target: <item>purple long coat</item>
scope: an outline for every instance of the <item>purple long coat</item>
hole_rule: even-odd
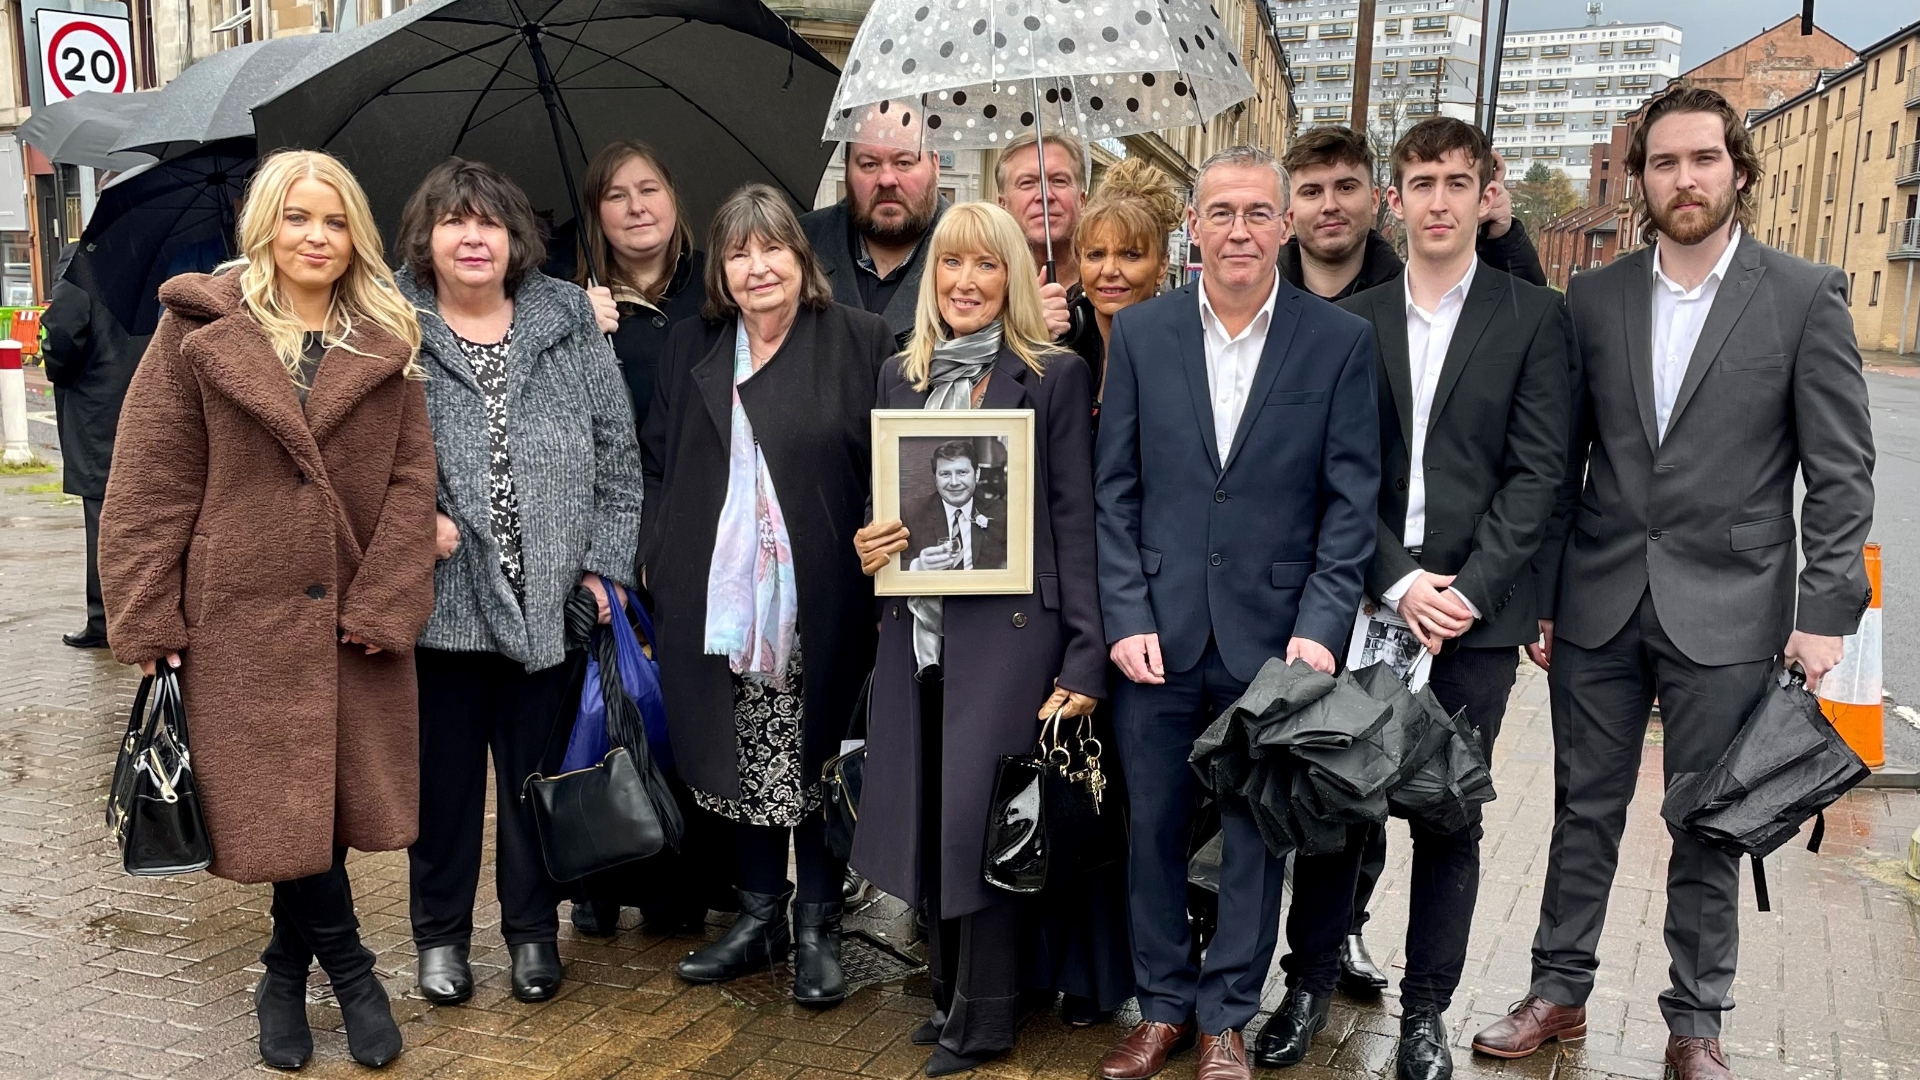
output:
[[[982,867],[988,806],[1000,756],[1030,750],[1039,735],[1038,711],[1055,684],[1098,698],[1106,695],[1106,650],[1097,590],[1092,476],[1091,377],[1084,361],[1072,354],[1051,355],[1044,378],[1003,347],[979,407],[1035,410],[1034,592],[1024,595],[948,597],[945,602],[944,702],[940,821],[940,918],[959,918],[1011,897],[983,882]],[[917,903],[921,896],[921,752],[919,694],[911,637],[912,621],[905,597],[882,597],[879,604],[880,636],[872,694],[866,775],[851,863],[862,875],[892,895]],[[889,360],[880,374],[877,408],[920,408],[927,397],[903,379],[898,360]]]

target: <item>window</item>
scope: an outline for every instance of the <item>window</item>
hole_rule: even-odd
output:
[[[1409,70],[1411,75],[1417,76],[1424,75],[1434,75],[1440,72],[1441,59],[1428,59],[1426,60],[1415,60],[1410,62]]]
[[[1564,114],[1556,112],[1544,112],[1536,114],[1535,121],[1537,125],[1559,125],[1564,123]]]
[[[1599,55],[1606,56],[1612,55],[1613,49],[1611,42],[1603,42],[1598,45],[1598,51]]]
[[[1894,81],[1897,84],[1905,81],[1908,47],[1903,45],[1898,52]]]
[[[1449,20],[1447,16],[1416,17],[1413,21],[1413,31],[1417,33],[1423,32],[1444,31],[1448,28]]]
[[[1846,106],[1847,88],[1842,87],[1839,94],[1838,103],[1838,114],[1843,115],[1846,110]]]
[[[1591,122],[1595,125],[1603,125],[1606,123],[1607,115],[1605,112],[1594,112],[1591,117]]]
[[[1869,306],[1877,306],[1879,302],[1882,273],[1881,271],[1874,271],[1872,275],[1869,302]]]
[[[1347,110],[1341,106],[1323,106],[1314,108],[1314,120],[1340,120],[1345,118]]]
[[[1384,33],[1391,35],[1396,35],[1400,33],[1401,23],[1401,19],[1387,19],[1384,24]]]
[[[1431,101],[1417,102],[1408,103],[1406,111],[1409,116],[1431,116],[1437,114],[1437,104]]]
[[[1530,83],[1526,80],[1501,80],[1500,89],[1502,93],[1518,92],[1523,93],[1529,91]]]
[[[1381,64],[1381,75],[1385,78],[1398,78],[1399,66],[1398,62],[1389,62]]]
[[[1889,135],[1887,141],[1886,157],[1891,158],[1895,156],[1898,139],[1899,129],[1899,123],[1896,121],[1890,125]]]
[[[1561,148],[1552,146],[1534,148],[1534,157],[1545,158],[1557,158],[1561,156]]]
[[[1543,59],[1558,58],[1565,58],[1570,56],[1570,46],[1566,45],[1544,46],[1540,54]]]
[[[1343,64],[1321,65],[1316,68],[1315,75],[1316,80],[1343,80],[1350,77],[1350,66]]]
[[[1604,93],[1609,91],[1610,87],[1610,80],[1605,78],[1599,78],[1594,81],[1593,89],[1597,93]]]
[[[1567,88],[1567,80],[1563,79],[1552,79],[1550,80],[1541,80],[1538,85],[1538,89],[1543,92],[1564,92]]]
[[[1317,37],[1323,39],[1348,38],[1352,36],[1353,28],[1351,23],[1331,23],[1321,25]]]
[[[1862,161],[1870,160],[1872,153],[1872,140],[1874,132],[1868,129],[1864,134],[1864,147]]]
[[[1531,56],[1531,50],[1526,48],[1508,48],[1503,50],[1501,59],[1504,61],[1529,59]]]
[[[1620,85],[1623,90],[1650,87],[1651,83],[1651,77],[1646,75],[1628,75],[1621,78]]]
[[[1869,90],[1878,90],[1880,66],[1880,59],[1876,58],[1873,63],[1871,69]]]
[[[1496,124],[1500,127],[1517,127],[1526,125],[1527,118],[1524,114],[1514,113],[1503,113],[1497,119]]]
[[[1861,232],[1864,219],[1864,203],[1857,204],[1853,225],[1853,232],[1858,235]]]
[[[1877,230],[1877,234],[1885,234],[1888,226],[1890,207],[1890,197],[1882,199],[1880,209]]]
[[[1295,25],[1277,28],[1276,37],[1282,41],[1294,41],[1307,39],[1307,27],[1303,25]]]

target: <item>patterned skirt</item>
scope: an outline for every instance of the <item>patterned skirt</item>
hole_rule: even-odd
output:
[[[822,777],[807,775],[803,763],[803,691],[800,644],[796,642],[788,665],[786,690],[777,689],[770,680],[733,675],[734,707],[740,799],[730,799],[695,789],[692,793],[695,803],[729,820],[749,825],[793,827],[820,810],[826,793]]]

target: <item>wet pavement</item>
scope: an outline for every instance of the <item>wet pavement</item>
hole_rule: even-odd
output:
[[[115,743],[137,680],[105,654],[64,648],[58,635],[81,625],[82,539],[78,502],[36,488],[58,477],[0,477],[0,863],[0,1077],[225,1077],[264,1072],[255,1055],[251,994],[267,932],[268,890],[208,878],[140,879],[123,874],[100,819]],[[870,935],[856,949],[873,983],[833,1010],[811,1013],[784,1000],[777,976],[724,987],[689,987],[673,977],[670,964],[698,943],[626,929],[606,943],[561,930],[567,980],[555,1001],[529,1007],[511,999],[495,908],[480,911],[474,957],[480,985],[468,1005],[433,1008],[413,994],[404,855],[382,853],[349,860],[364,933],[397,1006],[408,1050],[384,1072],[391,1077],[650,1078],[671,1075],[769,1080],[917,1077],[927,1057],[907,1036],[929,1011],[926,982],[894,948],[909,930],[896,904],[883,900],[854,921]],[[1909,836],[1920,822],[1920,793],[1861,789],[1830,810],[1825,847],[1816,857],[1794,843],[1768,861],[1774,911],[1762,915],[1743,903],[1741,969],[1725,1042],[1742,1080],[1920,1080],[1920,885],[1902,873]],[[1488,807],[1485,872],[1464,984],[1449,1015],[1460,1077],[1596,1080],[1607,1075],[1658,1080],[1665,1035],[1655,1001],[1668,964],[1660,937],[1666,834],[1657,816],[1658,730],[1654,730],[1616,881],[1586,1042],[1511,1063],[1472,1058],[1465,1046],[1472,1033],[1524,994],[1551,814],[1551,754],[1543,679],[1525,664],[1495,760],[1500,799]],[[1397,1018],[1392,994],[1374,1005],[1336,1000],[1332,1026],[1288,1080],[1357,1080],[1391,1074]],[[1130,1016],[1111,1025],[1071,1032],[1049,1015],[1030,1020],[1015,1053],[978,1071],[1003,1080],[1086,1077]],[[1406,830],[1398,822],[1368,937],[1377,958],[1398,976],[1407,902]],[[317,1051],[303,1076],[371,1075],[349,1061],[336,1010],[319,980],[309,990]],[[1190,1080],[1191,1054],[1168,1067],[1168,1080]]]

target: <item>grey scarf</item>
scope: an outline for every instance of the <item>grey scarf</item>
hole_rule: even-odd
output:
[[[930,389],[924,408],[928,410],[964,410],[972,408],[973,392],[990,371],[999,353],[1002,340],[1002,322],[998,320],[971,334],[936,343],[930,363]],[[942,662],[944,613],[942,597],[914,597],[908,598],[908,608],[914,619],[913,641],[917,673]],[[910,547],[925,538],[909,538]]]

